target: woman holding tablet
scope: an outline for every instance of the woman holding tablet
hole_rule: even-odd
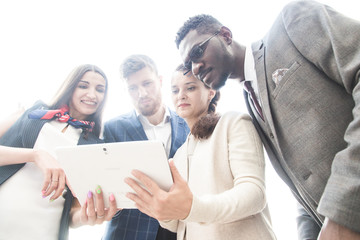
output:
[[[177,113],[186,120],[191,130],[186,142],[179,148],[170,164],[170,168],[174,179],[174,184],[168,192],[161,190],[151,179],[141,172],[134,170],[133,175],[145,186],[147,190],[131,178],[124,179],[133,189],[136,193],[128,193],[128,197],[134,201],[139,210],[159,220],[161,225],[171,231],[177,232],[177,240],[214,239],[231,240],[235,239],[260,240],[269,240],[276,239],[271,226],[271,222],[267,206],[264,178],[265,172],[263,149],[261,141],[251,120],[250,116],[236,112],[229,112],[220,116],[215,110],[220,92],[211,89],[192,75],[191,70],[187,75],[185,68],[179,67],[173,76],[171,85],[172,91],[172,99]]]
[[[63,171],[54,156],[54,151],[57,146],[65,146],[101,143],[100,136],[102,113],[106,100],[108,85],[107,78],[101,69],[96,66],[87,64],[79,66],[72,71],[55,96],[51,104],[47,105],[42,102],[38,102],[24,113],[4,134],[0,140],[0,182],[0,239],[67,239],[69,222],[74,226],[101,223],[112,218],[116,211],[116,205],[114,197],[110,196],[110,208],[106,210],[103,206],[102,194],[99,187],[94,195],[90,190],[86,201],[81,209],[77,201],[73,201],[73,197],[70,191],[63,194],[66,184],[70,186]],[[73,209],[70,217],[70,209],[73,204]],[[97,199],[95,207],[93,197]]]

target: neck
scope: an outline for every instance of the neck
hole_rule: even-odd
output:
[[[193,117],[185,118],[185,120],[191,132],[191,129],[192,131],[194,125],[199,121],[201,117],[205,116],[208,113],[206,112],[205,112],[199,116]]]
[[[190,130],[192,129],[195,123],[196,123],[198,119],[185,119],[186,122]]]
[[[233,68],[234,70],[230,76],[229,78],[232,78],[237,80],[240,82],[244,81],[245,79],[244,71],[245,55],[246,51],[246,47],[242,45],[235,42],[233,47],[234,49],[234,56],[235,56]]]
[[[163,121],[165,113],[165,107],[163,106],[161,106],[157,112],[151,116],[146,116],[147,119],[151,124],[156,125],[157,125]]]

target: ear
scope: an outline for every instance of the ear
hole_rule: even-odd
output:
[[[224,26],[222,26],[220,30],[220,34],[224,39],[225,41],[229,46],[232,42],[232,33],[230,29]]]
[[[209,100],[211,101],[214,97],[216,94],[216,90],[212,89],[210,89],[209,92]]]

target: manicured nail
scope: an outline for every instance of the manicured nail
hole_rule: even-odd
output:
[[[109,197],[109,199],[112,203],[115,199],[115,198],[112,192]]]
[[[53,199],[49,199],[49,202],[53,202],[55,200]]]
[[[96,189],[96,191],[99,195],[101,193],[101,189],[99,185],[98,185]]]
[[[92,197],[92,192],[90,190],[87,195],[87,196],[90,200]]]

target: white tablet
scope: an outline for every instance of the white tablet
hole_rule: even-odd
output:
[[[108,207],[109,203],[109,194],[113,193],[116,199],[118,208],[135,208],[135,204],[124,195],[128,192],[134,192],[124,181],[125,177],[133,177],[130,172],[134,169],[140,170],[151,178],[164,190],[169,190],[173,182],[165,150],[163,144],[159,141],[133,141],[131,142],[107,143],[103,144],[83,145],[68,147],[59,147],[55,150],[59,163],[61,164],[74,191],[81,204],[85,202],[89,189],[94,193],[96,187],[100,185],[103,191],[104,195],[105,206]]]

